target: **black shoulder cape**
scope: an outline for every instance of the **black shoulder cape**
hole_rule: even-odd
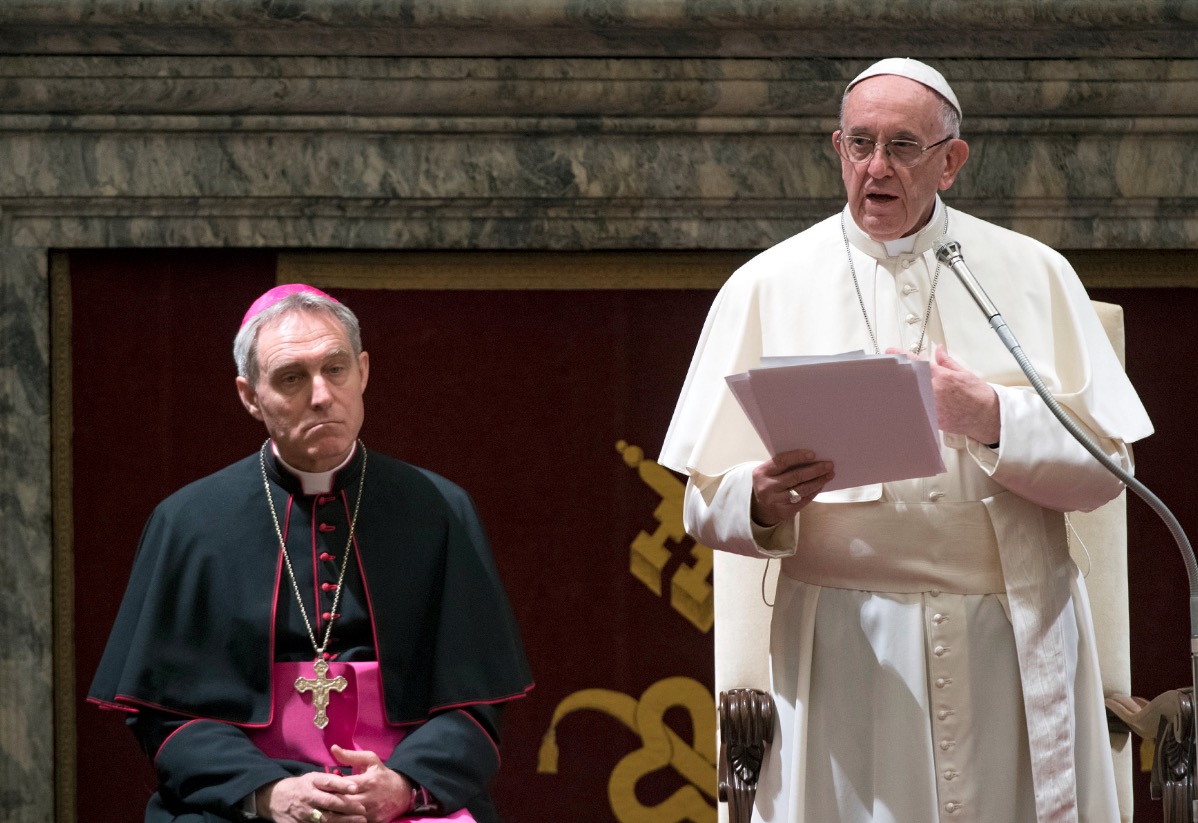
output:
[[[271,679],[274,609],[282,576],[279,548],[268,507],[257,453],[176,492],[157,507],[145,527],[123,601],[89,693],[89,700],[104,707],[135,711],[139,705],[244,725],[265,725],[271,721]],[[370,451],[355,541],[374,626],[388,721],[395,724],[420,722],[439,709],[483,703],[496,703],[523,696],[533,685],[519,634],[472,501],[462,489],[435,474]],[[298,492],[298,481],[268,458],[268,474],[276,501]],[[362,472],[362,448],[338,479],[340,483]]]

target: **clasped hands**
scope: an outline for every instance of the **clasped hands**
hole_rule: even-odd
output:
[[[347,750],[335,745],[330,750],[340,764],[353,767],[355,773],[348,777],[322,772],[313,772],[281,780],[260,789],[257,796],[258,815],[284,823],[385,823],[409,811],[413,796],[412,786],[404,776],[388,768],[374,752]]]
[[[999,400],[994,388],[954,360],[943,347],[936,347],[930,359],[931,379],[939,426],[942,431],[964,435],[984,444],[998,443],[1001,432]],[[760,525],[768,527],[794,517],[835,477],[834,466],[830,461],[818,460],[815,453],[802,449],[780,453],[758,465],[752,472],[753,490],[751,508],[752,519]],[[904,350],[889,348],[887,354],[901,354]]]

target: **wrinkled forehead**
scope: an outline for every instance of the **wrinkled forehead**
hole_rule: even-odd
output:
[[[266,321],[258,330],[258,360],[265,367],[269,362],[292,361],[329,358],[335,356],[352,357],[352,346],[347,332],[338,318],[329,312],[300,309],[283,313]]]
[[[922,134],[936,131],[946,101],[936,92],[916,81],[893,75],[882,75],[866,79],[850,88],[846,95],[842,112],[842,127],[847,131],[860,130],[875,133],[895,134],[899,133]]]

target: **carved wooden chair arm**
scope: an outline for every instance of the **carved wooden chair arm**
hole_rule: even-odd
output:
[[[775,708],[772,698],[768,693],[759,690],[743,688],[720,692],[718,712],[721,740],[718,762],[718,800],[728,803],[729,823],[749,823],[765,748],[773,740]]]
[[[1142,738],[1155,741],[1150,787],[1150,798],[1162,801],[1164,823],[1189,823],[1194,781],[1193,688],[1166,691],[1151,701],[1125,695],[1110,695],[1105,700],[1108,713]],[[1112,732],[1117,730],[1112,722]]]

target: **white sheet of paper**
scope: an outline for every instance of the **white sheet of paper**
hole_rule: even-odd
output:
[[[945,470],[940,453],[937,421],[928,362],[897,355],[870,355],[854,352],[841,355],[764,359],[761,367],[725,379],[771,455],[801,447],[814,452],[819,459],[834,462],[836,477],[823,490],[828,491],[883,482],[935,475]]]

